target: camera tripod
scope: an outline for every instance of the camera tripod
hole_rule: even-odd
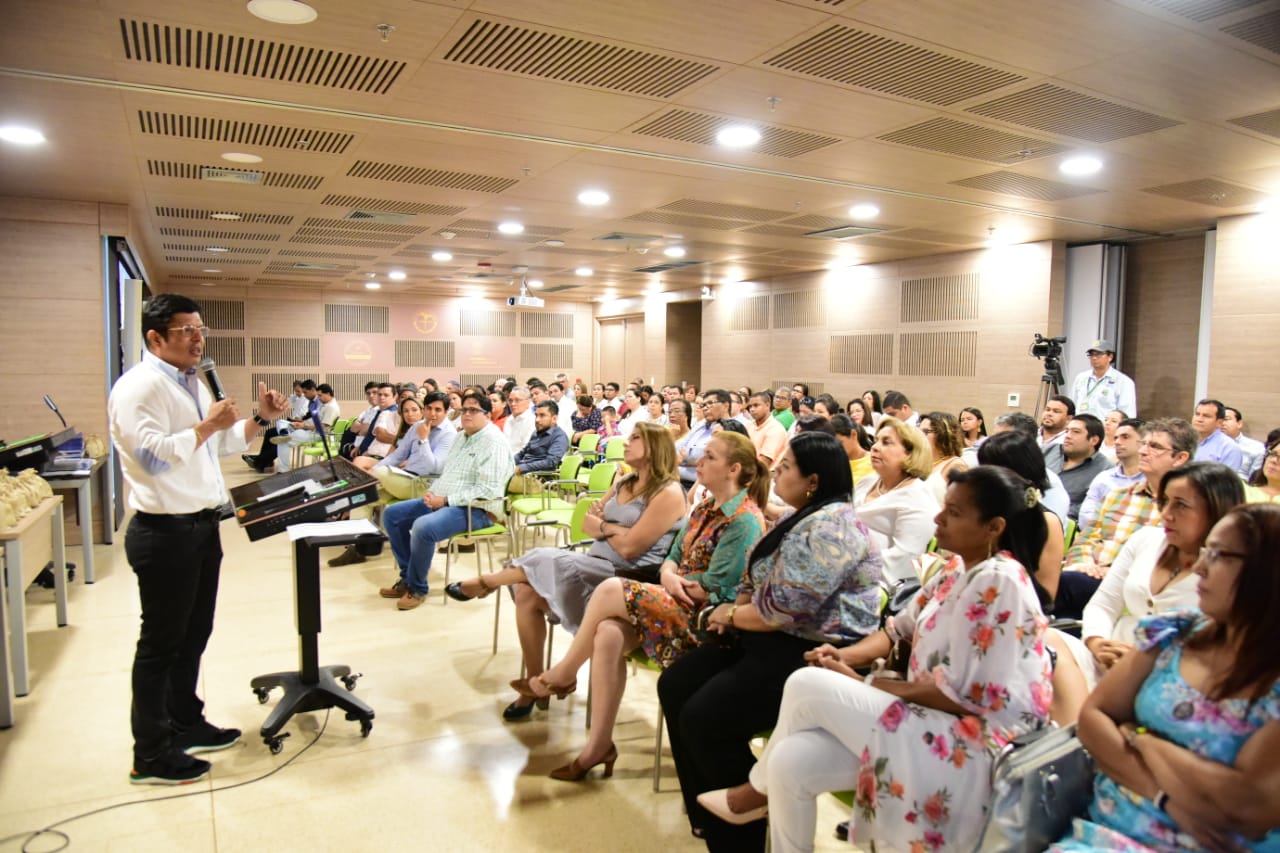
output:
[[[1034,409],[1034,416],[1038,424],[1041,415],[1051,398],[1060,394],[1060,386],[1063,380],[1061,369],[1055,360],[1045,359],[1045,371],[1042,375]]]

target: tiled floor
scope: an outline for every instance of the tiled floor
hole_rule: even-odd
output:
[[[98,583],[86,587],[78,575],[70,591],[70,626],[56,629],[51,590],[27,591],[33,691],[17,701],[17,725],[0,733],[0,839],[110,805],[148,800],[64,825],[75,850],[381,850],[403,845],[426,850],[693,851],[706,849],[689,834],[669,753],[665,754],[662,793],[650,790],[655,717],[655,674],[642,670],[630,680],[615,736],[621,755],[613,779],[571,784],[549,780],[545,773],[572,758],[583,741],[585,697],[573,696],[527,723],[505,724],[499,712],[513,696],[506,682],[520,673],[510,600],[503,601],[499,654],[490,655],[494,601],[441,604],[441,577],[434,571],[432,597],[416,611],[401,613],[376,590],[395,576],[389,553],[358,566],[322,570],[323,606],[320,663],[344,663],[364,674],[356,689],[378,715],[368,740],[340,712],[331,715],[324,736],[293,763],[270,778],[244,785],[298,755],[320,729],[325,713],[305,713],[291,720],[282,754],[273,757],[256,735],[268,708],[258,705],[247,684],[253,675],[298,667],[290,549],[283,535],[252,544],[230,521],[222,526],[224,558],[216,628],[204,659],[203,688],[211,721],[245,729],[243,742],[214,756],[211,778],[179,789],[130,786],[129,671],[137,629],[137,590],[121,544],[97,546]],[[848,850],[828,833],[842,813],[829,797],[820,806],[818,849]],[[230,486],[253,477],[237,461],[224,464]],[[51,850],[58,844],[41,839],[31,849]],[[473,557],[464,557],[463,571],[474,571]]]

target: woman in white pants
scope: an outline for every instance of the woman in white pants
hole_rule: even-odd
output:
[[[864,845],[873,839],[900,850],[969,851],[980,830],[989,798],[989,772],[993,754],[1013,738],[1047,722],[1052,696],[1050,658],[1044,639],[1047,623],[1023,563],[1035,561],[1048,535],[1035,492],[1025,480],[1007,469],[982,466],[955,474],[936,524],[939,545],[956,554],[946,569],[928,583],[905,610],[888,621],[886,629],[848,648],[823,646],[805,655],[816,666],[794,673],[786,683],[777,724],[760,761],[751,770],[749,784],[700,795],[699,802],[730,823],[758,819],[767,808],[774,853],[812,850],[816,818],[815,797],[826,790],[856,790],[849,840]],[[853,670],[887,655],[894,640],[914,641],[905,681],[862,678]]]

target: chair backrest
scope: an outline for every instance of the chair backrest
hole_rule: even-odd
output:
[[[327,432],[331,435],[341,437],[349,426],[353,419],[349,418],[339,418]]]
[[[611,462],[604,462],[593,466],[587,486],[587,491],[601,493],[607,491],[613,483],[618,471],[618,464]]]
[[[579,542],[592,538],[584,530],[584,521],[591,505],[591,501],[579,501],[574,507],[571,515],[568,536],[569,543]]]
[[[562,460],[559,471],[558,480],[571,480],[577,477],[578,471],[582,464],[583,458],[577,455],[566,455]]]
[[[1074,520],[1068,520],[1064,533],[1064,539],[1065,547],[1069,549],[1072,545],[1078,530],[1077,522]]]
[[[621,437],[613,437],[606,441],[604,455],[607,461],[622,460],[624,453],[626,440]]]
[[[591,453],[595,453],[599,445],[599,436],[595,434],[586,434],[579,439],[578,452],[585,455]]]

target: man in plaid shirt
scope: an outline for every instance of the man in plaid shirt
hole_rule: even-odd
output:
[[[1132,486],[1112,491],[1104,500],[1095,523],[1087,535],[1075,542],[1067,553],[1055,603],[1054,616],[1081,619],[1083,609],[1130,536],[1142,526],[1160,524],[1159,483],[1168,471],[1185,464],[1193,459],[1199,439],[1189,422],[1179,418],[1166,418],[1149,422],[1144,427],[1139,456],[1139,470],[1145,478]]]

